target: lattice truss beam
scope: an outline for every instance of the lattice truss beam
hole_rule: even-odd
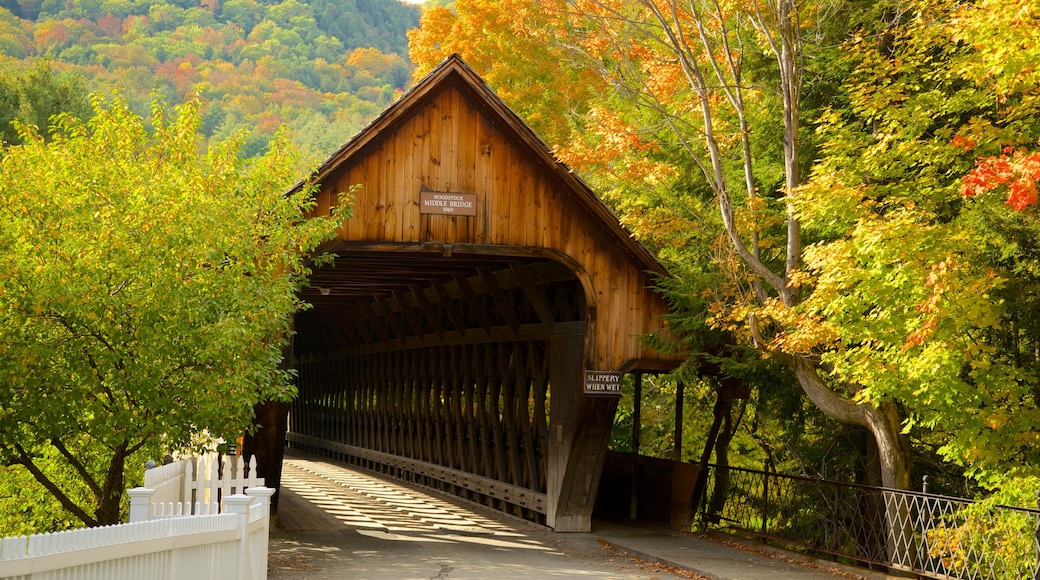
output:
[[[337,259],[336,267],[316,271],[305,297],[316,306],[298,316],[295,348],[301,393],[292,407],[290,425],[297,445],[311,437],[338,444],[347,459],[536,520],[544,519],[545,509],[550,352],[547,344],[554,332],[566,331],[566,325],[584,325],[584,302],[581,286],[569,270],[556,262],[524,258],[465,258],[436,255],[389,255],[366,253]]]

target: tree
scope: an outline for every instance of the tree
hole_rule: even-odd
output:
[[[852,67],[843,91],[847,105],[825,113],[820,128],[824,153],[801,195],[799,211],[818,240],[806,257],[814,291],[803,305],[834,333],[823,359],[839,375],[864,385],[864,399],[898,401],[907,417],[906,429],[920,430],[922,439],[989,488],[1012,476],[1037,473],[1040,462],[1035,452],[1038,428],[1036,343],[1036,221],[1030,212],[1010,213],[996,196],[966,201],[960,193],[981,193],[990,186],[1006,190],[1010,207],[1026,206],[1032,184],[1013,168],[1027,168],[1027,154],[999,152],[1037,143],[1036,105],[1027,95],[1036,90],[1036,78],[1014,56],[993,58],[1018,42],[1028,45],[1040,30],[1023,3],[914,2],[912,10],[896,15],[879,36],[862,35],[845,54]]]
[[[91,113],[91,108],[81,76],[68,72],[56,72],[48,61],[36,61],[18,73],[0,72],[0,144],[17,144],[21,140],[12,122],[17,120],[24,124],[37,127],[45,135],[53,117],[61,113],[66,113],[79,118],[88,118]]]
[[[278,369],[294,312],[304,306],[296,294],[308,275],[311,250],[334,233],[334,218],[303,219],[311,203],[309,187],[285,197],[297,175],[286,137],[276,138],[266,156],[249,163],[238,158],[241,135],[199,154],[199,103],[193,100],[171,112],[155,104],[149,128],[118,96],[109,103],[95,97],[93,118],[86,123],[63,115],[49,143],[30,127],[21,126],[23,144],[9,148],[0,164],[0,308],[0,431],[0,462],[29,472],[65,509],[87,525],[117,523],[128,471],[138,472],[143,457],[158,457],[165,451],[196,449],[214,437],[233,440],[251,427],[253,409],[260,401],[289,399],[294,393],[289,372]]]
[[[420,20],[420,27],[409,31],[409,57],[416,63],[415,78],[420,78],[453,53],[457,53],[486,80],[505,101],[541,136],[553,144],[566,142],[572,127],[570,116],[583,114],[591,95],[601,86],[592,72],[576,65],[565,48],[554,40],[562,34],[562,22],[552,17],[553,11],[562,9],[557,0],[457,0],[452,8],[436,6],[425,9]]]
[[[744,3],[686,0],[633,0],[621,3],[586,0],[574,3],[578,45],[601,64],[603,72],[618,92],[658,126],[642,126],[640,134],[670,135],[713,198],[722,236],[714,264],[729,281],[717,291],[709,321],[767,356],[781,358],[796,378],[806,396],[830,418],[870,430],[876,441],[883,485],[902,489],[909,485],[910,457],[897,404],[890,400],[861,398],[862,385],[845,381],[820,363],[820,340],[806,340],[812,317],[803,315],[799,304],[810,289],[804,286],[802,225],[794,204],[811,151],[803,125],[807,55],[815,46],[808,40],[827,37],[825,26],[834,22],[821,6],[782,0]]]

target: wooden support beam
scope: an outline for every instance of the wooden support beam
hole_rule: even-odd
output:
[[[418,304],[423,312],[438,338],[443,339],[444,334],[444,330],[439,317],[436,311],[433,307],[425,293],[425,288],[416,284],[411,286],[412,292],[416,299]]]
[[[396,335],[397,339],[403,343],[409,334],[394,312],[385,296],[381,294],[378,294],[374,297],[381,311],[377,313],[387,320],[391,328]]]
[[[407,299],[408,295],[402,292],[395,292],[394,295],[404,317],[413,331],[413,336],[421,337],[426,333],[418,316],[416,314],[414,309]]]
[[[676,389],[675,408],[675,421],[673,439],[673,451],[672,458],[674,462],[682,462],[683,430],[683,416],[685,383],[678,380]]]
[[[642,383],[643,373],[637,370],[634,374],[633,413],[633,420],[631,440],[632,453],[638,456],[640,447]],[[641,472],[639,462],[633,462],[631,467],[632,471],[630,475],[630,485],[629,518],[633,520],[638,519],[638,508],[639,486]]]
[[[537,289],[528,269],[524,266],[513,263],[511,266],[514,278],[520,285],[524,294],[538,315],[541,321],[551,327],[557,319],[548,305],[544,293]]]
[[[551,342],[550,382],[552,386],[549,441],[547,464],[547,488],[548,508],[545,522],[557,531],[589,532],[591,528],[591,516],[618,398],[587,396],[583,395],[584,375],[584,332],[566,335],[556,334]]]
[[[382,318],[376,310],[373,302],[364,299],[359,301],[359,312],[363,315],[364,320],[368,322],[369,328],[373,329],[378,336],[380,341],[389,346],[393,338],[388,332],[385,324],[381,323]]]
[[[329,328],[329,324],[322,319],[312,321],[313,327],[321,338],[321,341],[325,346],[328,351],[336,352],[337,350],[346,346],[345,340],[340,333],[334,331],[334,329]]]
[[[485,267],[479,267],[478,270],[484,283],[495,302],[496,306],[506,321],[509,327],[518,335],[519,331],[520,321],[513,301],[506,297],[505,293],[498,283],[497,279],[493,272]]]
[[[490,335],[493,324],[490,317],[487,312],[483,300],[479,298],[471,285],[467,276],[463,275],[455,275],[454,280],[467,303],[474,312],[476,317],[486,334]]]
[[[435,280],[431,283],[435,293],[440,299],[441,304],[444,308],[453,326],[461,333],[466,333],[468,326],[455,300],[453,300],[446,287],[439,280]]]
[[[486,337],[482,328],[471,328],[464,334],[454,331],[447,331],[441,339],[432,333],[421,337],[410,336],[403,344],[394,345],[375,341],[353,348],[352,355],[364,355],[379,352],[384,352],[441,346],[455,346],[484,343],[512,342],[516,340],[525,341],[548,341],[551,336],[549,328],[540,322],[534,324],[521,324],[518,335],[514,334],[513,329],[507,326],[500,326],[492,328],[490,335]],[[556,333],[561,329],[584,328],[584,322],[567,322],[554,325]],[[335,353],[326,353],[322,355],[312,355],[308,360],[324,360],[340,356]]]
[[[341,310],[336,312],[334,319],[338,322],[338,328],[343,330],[346,334],[352,347],[355,348],[361,345],[363,341],[355,329],[355,323],[347,318],[346,314]]]
[[[366,345],[370,345],[377,342],[377,338],[373,335],[372,330],[369,325],[359,323],[367,318],[360,303],[356,303],[355,307],[350,313],[354,315],[347,324],[348,324],[357,331],[361,339],[361,344]]]

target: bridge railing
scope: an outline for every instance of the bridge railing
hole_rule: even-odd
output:
[[[1040,509],[1008,506],[919,492],[896,490],[731,467],[711,466],[705,502],[701,502],[700,516],[709,526],[853,563],[885,567],[917,574],[921,577],[998,580],[1040,577]],[[727,488],[715,500],[715,486]]]

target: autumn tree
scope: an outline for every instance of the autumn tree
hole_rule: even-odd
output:
[[[564,23],[552,15],[566,3],[554,0],[457,0],[450,6],[432,6],[424,9],[419,28],[409,31],[409,56],[416,65],[414,76],[419,79],[451,54],[458,54],[543,138],[552,143],[560,143],[568,138],[573,126],[571,117],[583,115],[592,95],[602,86],[592,72],[573,60],[570,52],[555,41],[565,36]]]
[[[622,121],[641,130],[627,132],[640,138],[656,130],[656,135],[678,145],[710,196],[721,235],[713,263],[727,281],[714,296],[708,321],[766,356],[783,360],[809,399],[831,418],[870,430],[877,445],[883,484],[903,489],[909,485],[910,457],[898,406],[891,400],[862,398],[863,385],[835,376],[820,358],[821,341],[813,334],[812,315],[803,314],[801,303],[806,294],[801,223],[795,203],[810,157],[803,117],[808,56],[833,22],[823,5],[797,4],[788,0],[742,3],[671,0],[635,0],[620,2],[576,1],[571,22],[581,48],[602,65],[604,75],[630,103],[651,114]],[[648,119],[657,126],[638,125]],[[606,135],[600,144],[615,142]]]
[[[267,154],[253,162],[242,161],[237,154],[242,135],[199,154],[199,103],[193,100],[173,111],[156,104],[148,126],[118,97],[109,102],[96,98],[93,118],[85,122],[64,115],[49,142],[31,127],[21,126],[23,143],[9,148],[0,162],[0,317],[0,429],[0,463],[30,475],[70,513],[88,526],[117,523],[127,475],[141,471],[144,459],[171,450],[191,450],[213,438],[233,439],[251,428],[253,408],[260,402],[292,397],[291,376],[278,368],[294,314],[302,305],[297,294],[308,273],[310,251],[335,231],[332,219],[305,220],[311,189],[286,197],[298,174],[285,138],[277,138]]]

